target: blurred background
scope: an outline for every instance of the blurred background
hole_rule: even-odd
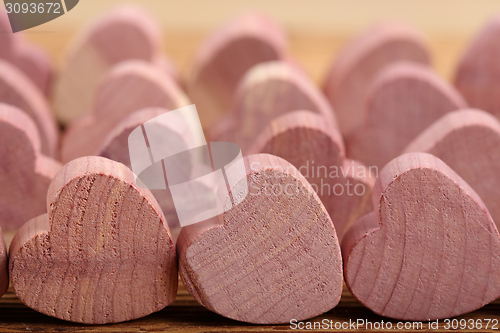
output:
[[[198,1],[194,0],[80,0],[78,6],[67,14],[55,20],[26,31],[26,37],[47,50],[57,67],[61,64],[67,46],[76,31],[103,13],[121,4],[128,3],[139,5],[157,19],[164,31],[164,50],[177,66],[182,74],[186,74],[190,67],[193,55],[201,40],[214,29],[236,14],[250,10],[260,11],[267,14],[282,24],[289,36],[291,53],[306,69],[317,82],[321,82],[326,71],[338,50],[352,37],[375,23],[386,20],[405,21],[421,31],[427,39],[433,56],[433,64],[437,71],[447,79],[452,77],[455,65],[471,37],[496,13],[500,12],[500,1],[494,0],[377,0],[290,0],[270,1],[262,0],[246,1],[224,0]]]

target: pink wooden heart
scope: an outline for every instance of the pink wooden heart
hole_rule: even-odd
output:
[[[123,6],[104,15],[82,32],[69,49],[67,59],[54,88],[54,106],[57,117],[62,123],[66,124],[88,113],[92,108],[94,97],[102,76],[109,71],[112,67],[120,62],[133,59],[159,64],[165,74],[169,74],[172,68],[168,63],[162,60],[161,51],[161,36],[160,29],[152,17],[134,6]]]
[[[100,157],[84,157],[66,164],[51,183],[47,196],[48,214],[42,215],[30,221],[21,228],[11,243],[9,265],[12,286],[22,303],[40,312],[60,319],[89,324],[115,323],[141,317],[164,308],[174,300],[177,289],[177,268],[175,248],[160,208],[150,192],[136,186],[133,173],[122,164]]]
[[[476,310],[500,296],[500,236],[484,204],[472,188],[444,163],[433,155],[422,153],[410,153],[394,159],[382,169],[373,191],[374,211],[358,220],[345,235],[342,245],[346,283],[353,295],[366,306],[377,314],[403,320],[424,320],[453,317]]]
[[[61,158],[64,163],[78,157],[97,154],[106,137],[113,128],[133,112],[149,107],[160,107],[173,110],[190,104],[187,98],[174,79],[158,69],[156,65],[141,61],[127,61],[119,64],[112,68],[103,79],[94,101],[94,106],[90,114],[72,123],[65,133],[61,150]]]
[[[323,116],[307,111],[293,111],[277,118],[270,123],[255,140],[254,146],[250,149],[250,153],[268,153],[282,158],[294,165],[309,182],[321,200],[329,214],[335,226],[339,240],[341,241],[345,232],[353,222],[363,215],[373,210],[371,203],[371,191],[375,179],[368,168],[354,161],[345,158],[344,146],[339,131],[330,125]]]
[[[275,156],[264,154],[245,156],[249,192],[242,203],[223,214],[209,220],[183,228],[178,240],[179,268],[182,281],[188,291],[205,307],[228,318],[251,323],[289,323],[291,319],[304,320],[328,311],[338,303],[342,290],[342,275],[340,250],[333,225],[324,207],[308,183],[291,164]],[[240,195],[237,190],[231,195]],[[230,198],[223,198],[223,203]]]
[[[25,41],[19,33],[13,34],[10,25],[7,14],[2,8],[0,11],[0,45],[2,45],[2,50],[0,50],[0,58],[12,64],[22,71],[45,96],[49,96],[52,82],[53,71],[51,62],[46,54],[39,48]]]
[[[371,82],[384,67],[395,62],[404,60],[428,65],[430,61],[430,56],[422,36],[414,29],[404,24],[393,22],[389,22],[372,27],[349,43],[336,57],[327,75],[324,85],[324,91],[336,111],[342,135],[348,136],[362,125],[364,117],[364,99],[370,87]]]
[[[462,110],[449,113],[438,120],[423,132],[414,140],[410,143],[404,152],[426,152],[434,155],[439,158],[450,167],[472,187],[484,202],[497,226],[500,227],[500,177],[500,122],[493,116],[480,110]]]
[[[59,163],[41,153],[41,141],[35,124],[25,113],[12,106],[0,104],[0,157],[0,227],[5,231],[16,230],[29,220],[46,212],[46,195],[48,187],[52,179],[60,168]]]
[[[455,85],[467,101],[470,106],[489,112],[500,118],[500,46],[500,42],[498,37],[500,34],[500,14],[493,18],[473,41],[463,56],[456,70],[455,79]]]
[[[7,62],[0,60],[0,102],[14,106],[25,112],[35,123],[40,136],[42,153],[54,157],[56,153],[58,142],[58,131],[56,123],[47,101],[38,88],[19,70]]]
[[[212,129],[210,136],[215,141],[227,141],[237,143],[241,148],[244,155],[248,154],[250,148],[253,144],[257,135],[274,119],[289,112],[297,110],[307,110],[323,116],[325,121],[330,122],[333,129],[338,129],[334,113],[328,102],[308,76],[299,68],[288,61],[272,61],[256,65],[247,72],[241,81],[235,96],[231,115]]]
[[[229,111],[237,85],[247,70],[258,63],[285,58],[286,40],[283,32],[277,24],[263,15],[255,13],[247,13],[236,18],[213,33],[201,46],[196,56],[188,83],[188,92],[190,97],[197,106],[203,127],[210,127],[223,115]]]
[[[458,92],[427,67],[413,63],[401,62],[389,66],[381,72],[373,82],[365,102],[364,121],[361,127],[346,139],[347,157],[360,161],[366,165],[381,168],[393,158],[399,155],[408,144],[421,132],[446,113],[466,107],[466,103]]]

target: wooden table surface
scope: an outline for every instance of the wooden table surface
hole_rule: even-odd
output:
[[[15,295],[11,288],[0,300],[0,332],[144,332],[282,332],[296,332],[298,329],[291,329],[290,325],[252,325],[230,320],[211,312],[200,305],[188,294],[184,287],[180,285],[177,297],[173,304],[158,312],[143,318],[123,323],[116,324],[92,326],[67,322],[43,315],[23,305]],[[415,329],[396,329],[397,321],[378,316],[364,307],[344,288],[341,301],[336,308],[309,321],[321,323],[325,320],[342,323],[363,319],[372,323],[391,322],[394,328],[390,330],[365,330],[379,332],[383,331],[398,332],[420,332],[424,331],[437,332],[446,332],[445,323],[441,320],[438,330],[429,330],[427,321],[422,324],[422,329],[411,322],[403,322],[409,325],[415,325]],[[500,321],[500,299],[481,309],[463,316],[456,317],[457,320],[495,319]],[[494,331],[496,330],[459,330],[463,332]],[[361,325],[357,328],[364,331],[366,325]],[[332,331],[322,329],[313,331],[323,332]],[[500,322],[496,328],[500,331]],[[343,331],[357,331],[355,330],[339,330]]]
[[[144,318],[120,324],[96,326],[82,325],[62,321],[38,313],[24,306],[17,298],[11,288],[0,300],[0,332],[30,332],[34,331],[47,332],[51,331],[66,332],[155,332],[159,331],[170,332],[294,332],[289,325],[263,326],[249,325],[224,318],[207,310],[198,304],[181,285],[175,302],[163,310]],[[311,33],[294,30],[290,34],[290,50],[295,59],[307,70],[316,82],[320,83],[334,56],[352,35],[343,33]],[[468,42],[463,35],[427,36],[433,57],[433,63],[437,72],[448,80],[452,78],[455,65]],[[189,73],[192,57],[197,47],[207,32],[203,31],[193,32],[165,31],[165,51],[179,68],[183,77]],[[56,30],[48,24],[31,30],[26,33],[27,38],[46,49],[57,66],[61,64],[65,49],[76,29]],[[349,320],[365,319],[374,323],[389,320],[372,313],[353,298],[345,287],[339,306],[329,312],[310,321],[319,322],[326,319],[336,322],[349,322]],[[500,301],[496,301],[481,309],[456,319],[493,319],[500,320]],[[440,322],[440,330],[432,330],[432,332],[444,331],[444,322]],[[393,329],[391,331],[422,331],[418,329],[403,330]],[[428,331],[427,322],[423,327],[423,331]],[[473,7],[476,2],[469,2]],[[398,321],[391,321],[395,326]],[[473,30],[466,33],[471,35]]]

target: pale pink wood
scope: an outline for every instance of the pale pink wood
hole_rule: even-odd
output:
[[[49,156],[55,156],[58,143],[58,131],[55,119],[51,111],[47,101],[38,88],[19,70],[7,62],[0,60],[0,103],[5,103],[17,107],[31,117],[36,124],[41,141],[41,149],[43,153]]]
[[[470,106],[489,112],[500,119],[500,41],[498,36],[500,35],[500,15],[496,15],[484,28],[473,41],[462,57],[457,68],[455,78],[455,85],[465,98]]]
[[[1,227],[0,229],[0,297],[5,294],[8,288],[9,284],[8,259],[7,248],[5,242],[2,231]]]
[[[483,200],[498,228],[500,227],[500,177],[500,122],[491,114],[481,111],[472,109],[452,112],[444,116],[438,120],[413,140],[405,150],[407,152],[426,152],[434,155],[439,158],[449,166],[469,184]]]
[[[158,63],[161,47],[160,29],[151,17],[140,9],[132,6],[126,6],[113,10],[100,18],[79,35],[69,50],[67,59],[59,78],[56,83],[54,91],[54,106],[58,118],[62,123],[66,124],[87,113],[92,109],[92,102],[102,76],[116,64],[123,61],[133,59]]]
[[[119,64],[112,68],[103,79],[94,101],[94,106],[90,114],[72,123],[64,135],[61,156],[63,163],[78,157],[90,155],[96,155],[104,140],[113,128],[133,112],[149,107],[160,107],[172,110],[189,104],[187,97],[177,84],[175,80],[153,65],[143,61],[127,61]]]
[[[399,155],[408,144],[421,132],[446,113],[466,107],[466,103],[461,95],[429,68],[415,63],[401,62],[387,66],[374,80],[365,101],[364,120],[362,126],[346,139],[347,157],[360,161],[366,165],[381,168],[393,158]]]
[[[500,236],[484,204],[472,188],[444,163],[433,155],[422,153],[410,153],[394,159],[382,169],[373,191],[374,211],[358,220],[345,235],[342,247],[344,262],[345,281],[352,294],[361,302],[377,314],[401,320],[424,320],[453,317],[476,310],[500,296]]]
[[[203,127],[209,128],[223,115],[229,111],[233,100],[236,87],[246,71],[256,64],[267,61],[285,59],[286,40],[283,31],[272,21],[263,15],[255,13],[247,13],[236,18],[213,33],[200,48],[193,63],[193,68],[187,84],[190,97],[197,106]]]
[[[124,164],[131,169],[131,164],[128,143],[130,133],[136,128],[153,118],[164,114],[170,110],[160,108],[148,108],[133,113],[113,129],[105,139],[102,145],[98,151],[98,155],[105,157]],[[175,244],[181,229],[170,190],[168,189],[160,190],[150,190],[158,202],[164,214]],[[184,142],[186,147],[191,147],[196,146],[192,143],[193,137],[186,135],[185,125],[176,123],[171,117],[168,122],[155,120],[156,126],[162,126],[164,130],[169,132],[168,137],[172,139],[174,132],[179,139],[176,143]],[[189,168],[192,166],[186,165],[185,168]]]
[[[163,54],[161,53],[156,55],[152,62],[155,65],[162,71],[172,78],[183,88],[185,89],[184,84],[176,67],[172,61]]]
[[[16,230],[26,222],[34,217],[47,212],[45,203],[47,190],[51,180],[60,168],[59,163],[41,153],[41,143],[36,126],[30,117],[16,107],[0,104],[0,185],[0,227],[5,231],[11,231]]]
[[[21,228],[11,243],[9,265],[12,287],[21,301],[28,306],[40,312],[57,318],[81,323],[96,324],[120,322],[141,317],[164,308],[174,300],[177,289],[177,268],[175,248],[160,208],[150,192],[135,185],[133,172],[122,164],[100,157],[82,157],[64,166],[51,183],[47,196],[48,214],[42,215],[30,221]]]
[[[52,82],[53,70],[51,62],[46,53],[39,48],[24,40],[19,33],[14,34],[11,29],[6,12],[0,8],[0,36],[0,45],[2,45],[2,49],[0,52],[0,58],[11,63],[25,74],[45,96],[49,96]]]
[[[243,154],[248,154],[248,149],[252,146],[257,135],[274,119],[295,110],[308,110],[316,114],[320,114],[333,130],[337,131],[337,124],[334,113],[328,102],[308,76],[297,66],[285,61],[274,61],[256,65],[250,69],[241,81],[235,96],[230,119],[225,119],[211,130],[210,137],[215,141],[228,141],[236,143],[241,147]]]
[[[245,322],[265,324],[289,323],[291,319],[304,320],[328,311],[338,303],[342,290],[342,273],[340,251],[334,227],[325,209],[307,181],[293,166],[284,160],[271,155],[260,154],[245,157],[249,192],[243,202],[225,213],[209,220],[183,228],[177,242],[180,276],[185,287],[203,306],[226,317]],[[284,192],[287,187],[290,194]]]
[[[381,69],[394,62],[403,60],[426,64],[430,64],[430,56],[425,43],[421,34],[409,26],[395,22],[380,24],[367,30],[348,44],[336,57],[325,79],[324,88],[325,93],[336,111],[341,132],[344,136],[348,136],[355,130],[362,125],[364,118],[364,99],[370,86],[371,82]]]
[[[268,153],[282,158],[293,164],[309,182],[323,203],[333,222],[340,242],[345,232],[353,222],[363,215],[373,210],[371,203],[371,192],[375,178],[365,166],[345,158],[343,141],[337,129],[330,126],[323,116],[307,111],[295,111],[281,116],[272,121],[255,140],[254,146],[250,149],[250,153]]]

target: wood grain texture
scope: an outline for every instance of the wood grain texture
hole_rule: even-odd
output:
[[[7,249],[3,235],[2,229],[0,227],[0,297],[4,295],[7,291],[9,286],[9,282],[8,261],[8,256]]]
[[[58,131],[55,120],[47,101],[38,88],[19,70],[6,61],[0,60],[0,102],[14,106],[25,112],[34,122],[40,135],[41,145],[41,149],[43,153],[49,156],[55,156],[58,143]]]
[[[131,169],[129,147],[129,134],[136,128],[151,119],[166,113],[170,110],[159,108],[147,108],[133,113],[114,128],[105,139],[97,155],[99,155],[124,164]],[[179,122],[175,117],[171,117],[167,122],[163,117],[159,120],[155,120],[155,127],[160,126],[163,128],[156,128],[156,130],[165,132],[165,136],[172,140],[171,144],[175,144],[179,147],[194,147],[192,136],[187,135],[186,123],[179,119]],[[179,219],[176,212],[172,196],[167,185],[167,189],[161,190],[150,190],[158,202],[163,212],[175,244],[181,229]],[[189,170],[192,166],[184,165],[183,167]]]
[[[246,13],[234,19],[214,32],[206,39],[197,52],[187,84],[189,96],[197,106],[203,127],[209,128],[223,115],[229,111],[238,83],[248,69],[261,62],[285,59],[286,39],[284,33],[276,23],[261,14],[253,13]]]
[[[347,157],[360,161],[368,166],[376,166],[380,169],[393,158],[399,155],[412,140],[435,121],[448,112],[465,108],[466,103],[461,95],[429,68],[415,63],[399,62],[386,67],[373,82],[365,101],[364,120],[363,125],[351,136],[346,138]]]
[[[237,206],[223,214],[211,219],[182,229],[177,245],[180,275],[187,290],[205,307],[226,317],[250,323],[287,323],[293,318],[301,320],[313,317],[332,309],[339,301],[342,289],[342,273],[340,251],[334,227],[328,214],[309,184],[291,164],[275,156],[264,154],[245,156],[249,192],[246,198]]]
[[[111,69],[103,79],[94,101],[94,106],[90,114],[72,123],[65,133],[61,150],[61,158],[64,163],[78,157],[90,155],[96,155],[104,140],[111,130],[133,112],[149,107],[160,107],[173,110],[183,106],[189,105],[189,101],[174,79],[158,69],[158,67],[146,62],[134,60],[120,63]]]
[[[335,115],[328,102],[310,78],[306,75],[302,69],[289,61],[272,61],[256,65],[249,70],[242,79],[235,95],[231,114],[212,129],[209,135],[213,141],[230,141],[238,144],[245,155],[249,153],[250,148],[261,131],[274,119],[289,112],[299,110],[307,110],[323,116],[325,121],[331,124],[332,130],[338,130]]]
[[[362,125],[364,118],[364,100],[372,81],[381,69],[390,64],[399,61],[410,61],[429,65],[430,57],[425,41],[419,32],[405,24],[394,22],[387,22],[370,28],[354,39],[337,54],[331,68],[328,72],[324,84],[324,90],[326,95],[336,111],[341,131],[344,136],[349,136]]]
[[[153,63],[160,58],[161,41],[160,30],[152,18],[140,9],[133,6],[124,6],[116,9],[104,15],[82,32],[69,48],[67,59],[54,88],[54,106],[57,117],[62,123],[66,124],[84,115],[92,109],[92,102],[102,76],[116,64],[123,61],[134,59]]]
[[[337,129],[328,124],[323,116],[307,111],[293,111],[277,118],[270,123],[255,140],[254,146],[250,149],[250,153],[268,153],[282,158],[293,164],[309,182],[323,203],[335,226],[339,241],[341,241],[345,232],[353,222],[363,215],[373,210],[371,203],[371,193],[375,178],[365,166],[345,158],[345,152],[342,139]]]
[[[497,277],[500,272],[500,236],[484,204],[471,187],[443,162],[432,155],[423,153],[413,153],[403,155],[393,160],[382,169],[373,191],[374,211],[358,220],[345,235],[342,245],[346,284],[357,299],[377,314],[397,319],[410,320],[425,320],[457,316],[479,308],[500,296],[500,282]]]
[[[455,77],[455,84],[457,88],[465,98],[471,107],[477,108],[491,113],[500,119],[500,61],[500,41],[498,37],[500,34],[500,14],[497,14],[483,29],[474,39],[463,55],[461,60],[457,67]]]
[[[68,322],[45,316],[23,305],[11,289],[0,299],[0,330],[8,332],[49,331],[89,333],[150,331],[155,332],[195,333],[204,332],[267,332],[276,331],[290,333],[297,332],[286,325],[251,325],[225,318],[202,307],[187,291],[180,283],[177,297],[173,303],[160,311],[145,317],[136,320],[104,326],[100,325],[88,325]],[[345,287],[340,302],[334,309],[310,320],[311,325],[320,325],[324,319],[332,323],[332,327],[340,327],[354,318],[364,318],[368,323],[360,324],[358,328],[342,330],[348,332],[358,332],[362,330],[368,332],[381,332],[373,327],[373,323],[383,321],[392,323],[393,327],[390,332],[401,333],[430,331],[431,327],[428,322],[424,322],[421,329],[418,323],[412,323],[412,328],[396,328],[397,321],[377,315],[357,301]],[[455,318],[459,320],[480,320],[490,319],[494,321],[500,319],[500,300],[496,300],[480,309]],[[439,332],[444,332],[448,330],[444,321],[440,321],[435,329]],[[491,326],[487,329],[483,323],[483,328],[474,332],[491,332]]]
[[[3,8],[0,11],[0,44],[2,48],[0,51],[0,58],[10,63],[22,71],[45,96],[49,96],[50,94],[53,76],[53,70],[52,65],[46,53],[40,48],[26,41],[20,33],[13,34],[7,14]]]
[[[500,122],[493,116],[483,111],[470,109],[451,112],[441,118],[424,131],[414,140],[410,143],[404,152],[426,152],[434,155],[442,160],[470,185],[483,200],[498,228],[500,227],[500,177],[498,170],[500,170]]]
[[[96,324],[120,322],[142,317],[165,307],[174,300],[177,289],[177,269],[175,249],[161,210],[150,192],[135,186],[133,173],[122,164],[100,157],[82,157],[64,166],[51,183],[47,196],[48,214],[42,215],[30,221],[21,228],[11,243],[9,265],[12,286],[23,303],[40,312],[57,318],[81,323]]]
[[[54,160],[41,153],[41,141],[35,124],[32,119],[16,107],[0,103],[0,157],[0,227],[5,231],[16,230],[29,220],[46,212],[46,193],[52,179],[60,168],[60,164]]]

